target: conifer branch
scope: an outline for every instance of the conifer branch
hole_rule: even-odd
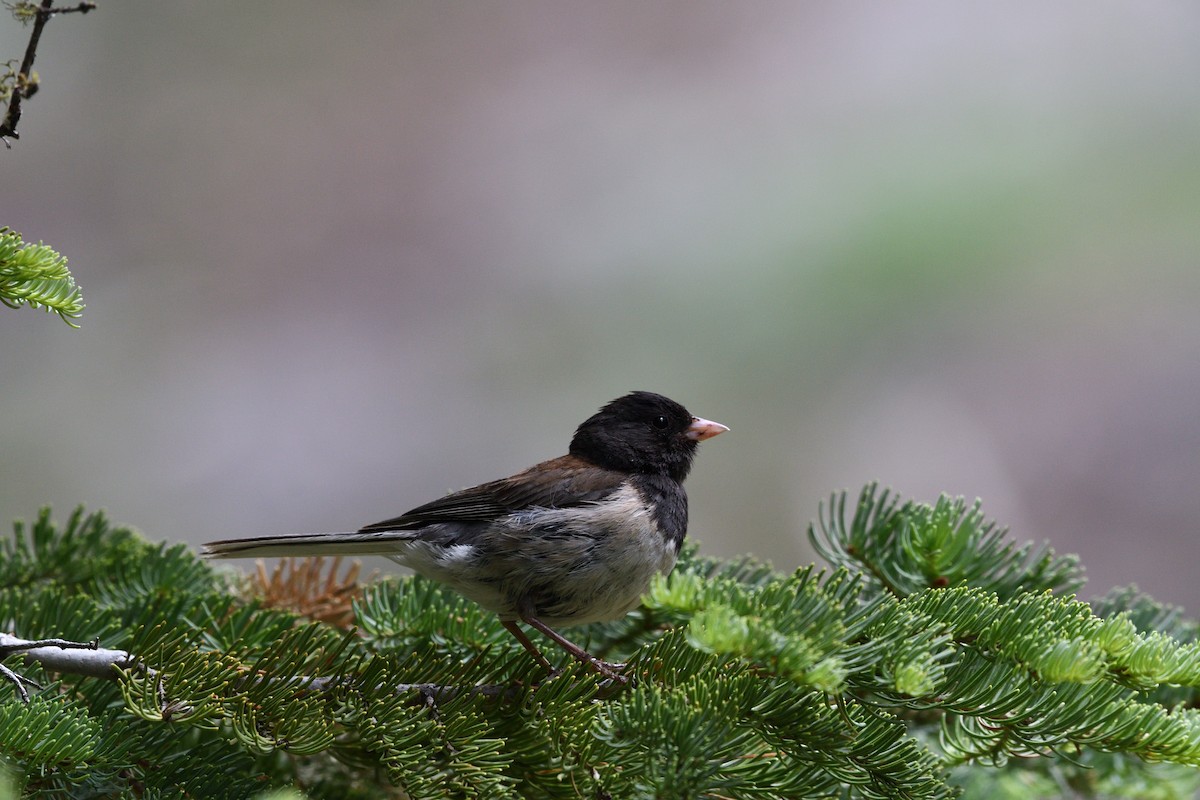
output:
[[[945,498],[932,505],[902,502],[869,486],[851,515],[838,495],[812,533],[840,566],[828,573],[809,567],[784,576],[751,559],[723,563],[686,548],[672,576],[654,583],[641,609],[622,620],[583,629],[589,649],[627,658],[631,685],[613,688],[574,664],[549,678],[491,616],[445,587],[417,578],[392,578],[357,587],[352,607],[356,629],[345,630],[246,598],[241,587],[182,547],[154,545],[79,510],[61,527],[44,513],[0,543],[0,621],[14,633],[0,640],[0,655],[28,654],[23,671],[0,663],[0,675],[17,688],[10,702],[0,701],[0,759],[17,766],[28,793],[65,785],[91,787],[92,796],[135,784],[142,795],[248,796],[267,782],[293,784],[320,796],[369,798],[400,790],[412,798],[605,796],[947,798],[969,783],[979,793],[1034,775],[1046,781],[1104,788],[1112,796],[1140,797],[1138,786],[1200,787],[1200,647],[1196,623],[1133,592],[1113,593],[1092,607],[1072,597],[1078,565],[1043,548],[1017,547],[966,502]],[[296,607],[333,608],[344,602],[339,570],[302,566],[259,584]],[[102,682],[70,672],[96,637],[112,646]]]
[[[71,327],[78,327],[72,320],[81,316],[84,306],[81,293],[67,267],[67,260],[51,248],[41,243],[35,245],[24,242],[19,234],[0,226],[0,302],[15,309],[23,305],[55,312]]]

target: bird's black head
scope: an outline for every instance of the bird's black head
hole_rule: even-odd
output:
[[[677,481],[683,481],[690,470],[698,442],[726,430],[725,426],[695,417],[681,405],[661,395],[643,391],[636,391],[611,401],[578,427],[570,445],[569,453],[606,468],[645,474],[665,474]]]

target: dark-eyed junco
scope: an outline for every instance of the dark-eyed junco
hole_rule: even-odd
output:
[[[699,442],[729,430],[726,426],[693,416],[682,405],[655,393],[636,391],[612,401],[577,428],[567,454],[508,477],[455,492],[390,519],[367,526],[356,532],[286,535],[217,541],[204,545],[206,556],[222,558],[342,554],[381,555],[450,587],[500,616],[502,623],[543,666],[552,667],[518,624],[518,620],[542,632],[575,658],[606,676],[619,679],[621,666],[602,661],[560,635],[555,628],[620,618],[637,605],[654,575],[672,570],[687,528],[688,508],[683,482],[689,472]]]

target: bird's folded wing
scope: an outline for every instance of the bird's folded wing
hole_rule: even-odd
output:
[[[516,475],[458,491],[413,509],[402,515],[363,527],[359,532],[366,533],[413,529],[437,523],[489,522],[503,516],[528,508],[564,508],[601,500],[620,488],[628,477],[622,473],[601,468],[570,455],[544,462]]]

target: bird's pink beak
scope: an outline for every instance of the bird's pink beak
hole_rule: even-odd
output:
[[[728,427],[719,423],[697,417],[693,417],[691,423],[683,434],[688,438],[698,441],[702,441],[711,438],[729,430]]]

